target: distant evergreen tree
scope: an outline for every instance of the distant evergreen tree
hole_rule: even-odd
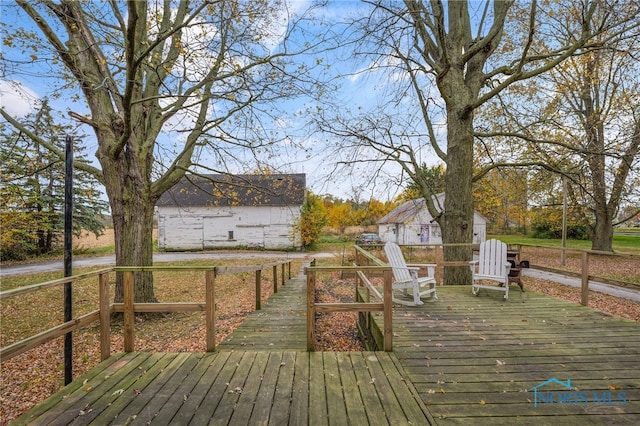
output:
[[[433,195],[445,192],[445,167],[441,164],[429,166],[422,162],[419,173],[421,177],[421,184],[426,187],[421,188],[419,183],[412,179],[400,196],[401,200],[408,200],[423,197],[425,192],[427,191]]]
[[[64,226],[64,183],[65,167],[64,162],[24,134],[0,124],[0,236],[2,259],[20,259],[30,256],[50,253],[55,250],[56,244],[61,238]],[[74,233],[79,235],[82,230],[88,230],[97,236],[102,234],[105,224],[100,220],[108,208],[108,203],[101,198],[98,182],[90,175],[80,170],[74,169]],[[65,135],[70,133],[72,128],[56,124],[53,118],[51,108],[45,99],[40,110],[28,117],[30,130],[39,136],[50,141],[64,151]],[[74,161],[86,162],[81,138],[74,136]]]

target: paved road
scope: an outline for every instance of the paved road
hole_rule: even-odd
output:
[[[214,252],[170,252],[154,253],[154,262],[173,262],[198,259],[228,259],[232,258],[253,259],[258,259],[280,257],[284,259],[303,258],[329,258],[337,256],[331,253],[278,252],[212,251]],[[63,260],[52,261],[6,267],[0,267],[0,277],[42,272],[58,271],[63,270]],[[590,280],[590,289],[603,293],[632,300],[640,304],[640,291],[611,285]],[[529,268],[522,270],[524,275],[556,282],[574,287],[581,287],[581,279]],[[73,268],[81,268],[97,266],[110,266],[115,265],[115,255],[108,256],[77,258],[73,260]]]
[[[590,280],[589,285],[589,289],[595,291],[631,300],[640,303],[640,291],[630,288],[625,288]],[[541,279],[543,279],[579,288],[581,287],[581,279],[554,273],[531,268],[525,268],[521,270],[523,275]]]
[[[279,252],[212,251],[214,252],[170,252],[154,253],[154,262],[176,262],[189,260],[208,259],[262,259],[267,258],[271,259],[276,258],[288,259],[309,258],[320,258],[335,257],[330,253]],[[61,271],[64,267],[63,260],[50,261],[4,267],[0,267],[0,277],[45,272]],[[73,258],[73,268],[82,268],[98,266],[111,266],[115,265],[115,255],[108,256]]]

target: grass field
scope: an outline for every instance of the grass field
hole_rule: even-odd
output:
[[[488,235],[488,238],[495,238],[510,244],[525,244],[543,246],[554,247],[558,248],[562,246],[562,239],[540,239],[519,235]],[[637,236],[623,235],[615,235],[613,239],[613,248],[615,252],[634,254],[640,254],[640,231]],[[591,241],[587,240],[567,240],[566,247],[572,249],[587,250],[591,250]]]

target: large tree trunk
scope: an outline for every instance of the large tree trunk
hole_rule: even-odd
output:
[[[135,197],[131,202],[125,203],[112,202],[112,210],[115,241],[116,265],[121,266],[151,266],[153,262],[153,220],[154,204],[148,202],[141,197],[139,193],[134,193]],[[152,303],[157,302],[154,292],[152,272],[135,272],[134,277],[134,301]],[[123,278],[122,273],[118,273],[116,279],[115,302],[119,303],[123,301]]]
[[[592,230],[592,250],[606,251],[613,252],[613,218],[606,206],[603,208],[596,208],[595,212],[596,218],[595,225]]]
[[[462,108],[455,105],[447,106],[447,167],[445,175],[445,195],[444,210],[441,221],[443,244],[470,244],[473,240],[473,220],[474,210],[472,192],[473,154],[473,113],[465,108],[464,99],[458,99],[452,103],[463,104]],[[467,285],[471,283],[471,272],[468,266],[445,268],[444,283],[448,285]],[[472,260],[472,249],[470,245],[444,246],[444,260],[458,262]]]
[[[150,157],[139,157],[135,149],[127,147],[115,158],[103,155],[103,150],[98,153],[103,167],[104,181],[112,212],[114,231],[116,262],[116,266],[153,266],[153,220],[154,208],[157,197],[152,193],[150,180],[146,171],[150,169]],[[134,302],[157,303],[154,292],[153,281],[153,274],[149,272],[135,272],[134,277]],[[123,273],[117,273],[116,278],[115,303],[123,302]],[[130,146],[140,146],[136,144],[132,142]]]

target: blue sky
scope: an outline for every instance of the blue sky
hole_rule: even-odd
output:
[[[306,173],[308,185],[314,192],[346,198],[355,194],[365,200],[372,197],[385,201],[398,195],[402,188],[387,177],[400,174],[398,167],[387,163],[378,178],[373,179],[381,170],[379,164],[359,164],[349,170],[329,176],[343,152],[335,151],[336,138],[313,131],[307,124],[309,120],[308,109],[317,110],[318,105],[311,99],[300,98],[283,104],[288,113],[270,124],[291,142],[282,146],[280,155],[269,160],[276,168],[285,172]],[[388,90],[395,83],[394,78],[367,60],[357,60],[345,49],[322,53],[324,63],[331,66],[324,69],[326,76],[337,77],[333,82],[338,88],[331,95],[340,107],[334,113],[346,116],[356,115],[372,108],[388,94]],[[29,52],[8,51],[5,46],[4,54],[9,57],[26,59],[20,73],[13,75],[9,69],[0,80],[0,93],[3,109],[17,116],[24,115],[39,97],[49,96],[53,87],[59,86],[61,82],[48,78],[51,73],[38,62],[29,65]],[[309,37],[327,30],[326,23],[346,22],[349,16],[365,16],[368,6],[360,1],[329,1],[328,5],[315,11],[318,16],[303,27]],[[77,112],[84,113],[82,104],[69,102],[72,92],[67,95],[51,100],[51,106],[64,113],[70,107]],[[3,1],[0,7],[3,21],[30,24],[28,20],[22,19]],[[290,11],[304,11],[311,1],[292,1]],[[418,152],[426,164],[434,164],[437,158],[428,150]],[[84,131],[90,135],[85,141],[88,152],[95,152],[95,137],[85,127]],[[413,107],[409,96],[406,103],[397,107],[405,114]],[[284,27],[274,27],[275,36],[271,44],[278,47],[277,34],[281,34]],[[319,57],[317,53],[305,60],[314,61]],[[298,150],[296,146],[304,146],[306,150]],[[237,172],[245,172],[238,167]]]

